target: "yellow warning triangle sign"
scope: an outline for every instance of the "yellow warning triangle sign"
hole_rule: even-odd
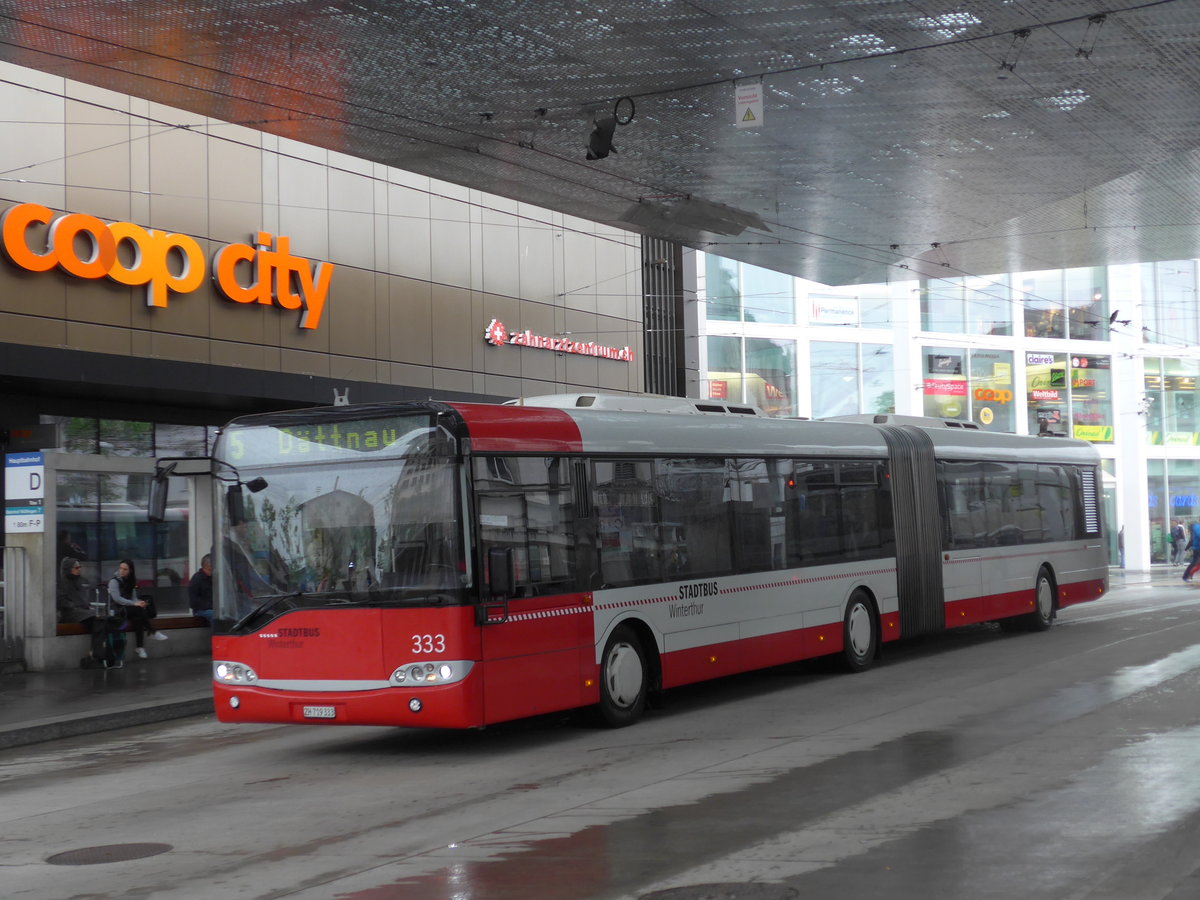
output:
[[[737,128],[761,128],[763,123],[763,93],[761,79],[753,79],[737,83],[735,89],[735,97],[736,109],[734,121]]]

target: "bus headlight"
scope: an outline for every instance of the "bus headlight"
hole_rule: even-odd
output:
[[[224,684],[251,684],[257,681],[258,677],[256,672],[248,666],[239,662],[213,660],[213,673],[214,681]]]
[[[403,685],[409,687],[434,686],[455,683],[464,679],[473,666],[473,661],[431,661],[418,663],[409,663],[395,669],[389,679],[391,684],[397,686]]]

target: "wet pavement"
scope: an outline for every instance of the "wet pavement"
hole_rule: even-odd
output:
[[[7,898],[152,896],[160,900],[200,896],[434,900],[799,900],[812,897],[983,900],[1182,900],[1200,897],[1200,781],[1191,776],[1200,760],[1200,722],[1193,699],[1200,691],[1200,584],[1185,585],[1166,567],[1149,573],[1112,573],[1111,602],[1073,607],[1048,634],[1010,635],[992,626],[971,627],[894,647],[874,670],[851,678],[821,665],[786,667],[677,690],[633,729],[599,729],[560,716],[467,731],[220,725],[210,713],[165,726],[109,732],[2,755],[0,820]],[[167,688],[146,665],[141,700]],[[124,686],[112,680],[85,687],[118,698]]]
[[[139,659],[130,659],[122,668],[0,674],[0,749],[83,735],[212,712],[211,659],[206,655]]]
[[[0,749],[177,718],[212,713],[209,657],[197,656],[127,661],[123,669],[77,670],[37,673],[13,673],[0,675]],[[1183,567],[1157,566],[1148,571],[1110,570],[1110,590],[1141,584],[1179,582]]]

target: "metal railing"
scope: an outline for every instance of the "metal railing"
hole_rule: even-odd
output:
[[[22,547],[4,547],[3,581],[0,581],[0,666],[7,668],[15,664],[25,667],[24,639],[27,632],[28,588],[29,577],[27,551]]]

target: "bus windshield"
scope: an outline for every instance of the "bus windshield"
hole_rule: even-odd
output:
[[[214,628],[221,633],[256,628],[289,609],[355,605],[441,605],[462,602],[471,579],[463,532],[460,493],[452,439],[434,426],[409,429],[382,452],[313,460],[308,454],[295,464],[268,459],[262,453],[244,453],[235,485],[221,484],[216,565]],[[256,426],[227,434],[226,448],[264,446],[262,431],[279,433],[281,429]]]

